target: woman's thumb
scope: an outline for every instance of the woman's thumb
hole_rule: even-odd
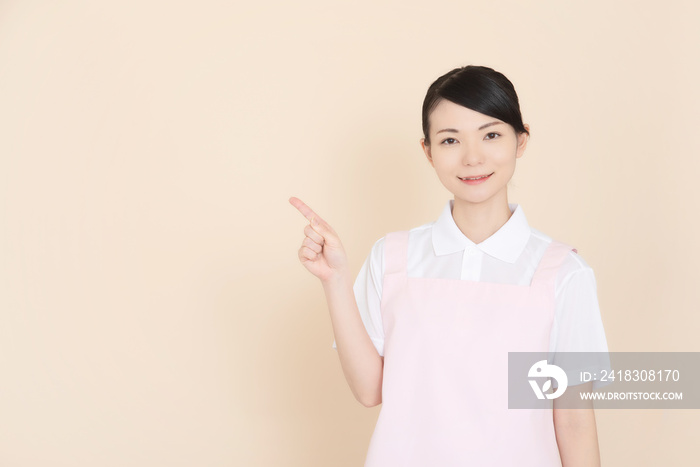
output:
[[[326,222],[314,216],[311,222],[312,226],[324,239],[324,243],[331,247],[335,247],[339,243],[337,239],[337,235],[331,226]]]

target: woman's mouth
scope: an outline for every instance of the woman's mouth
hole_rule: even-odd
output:
[[[468,177],[463,178],[461,177],[457,177],[465,183],[471,185],[473,185],[485,182],[493,173],[490,173],[490,174],[473,177]]]

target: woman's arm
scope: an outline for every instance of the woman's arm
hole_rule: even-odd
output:
[[[595,417],[592,401],[588,400],[582,402],[579,393],[592,391],[592,382],[569,387],[562,396],[554,400],[554,424],[556,436],[563,467],[597,467],[601,465]],[[578,407],[566,409],[560,407]]]
[[[372,407],[381,403],[381,397],[383,378],[383,360],[371,340],[361,318],[353,290],[351,277],[347,275],[341,275],[322,282],[328,305],[338,353],[342,368],[347,381],[356,399],[366,407]]]
[[[383,360],[372,342],[361,318],[354,293],[346,255],[338,235],[330,225],[298,198],[292,196],[288,201],[301,212],[310,222],[304,229],[305,237],[298,252],[299,260],[310,272],[321,280],[328,303],[337,349],[345,377],[356,399],[367,407],[378,405],[381,401],[381,392],[383,380]]]

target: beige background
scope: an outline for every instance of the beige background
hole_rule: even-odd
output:
[[[532,226],[575,246],[595,271],[604,323],[611,351],[698,351],[698,197],[700,44],[695,2],[590,1],[428,2],[406,1],[300,2],[46,1],[0,1],[0,466],[360,466],[380,408],[366,409],[353,399],[340,367],[320,282],[300,265],[297,255],[306,221],[286,200],[299,196],[337,229],[356,273],[374,242],[385,234],[435,220],[449,196],[420,151],[420,105],[430,82],[456,66],[481,63],[503,72],[515,83],[532,137],[511,184],[510,202],[522,203]],[[617,410],[597,412],[603,465],[695,465],[700,411]]]

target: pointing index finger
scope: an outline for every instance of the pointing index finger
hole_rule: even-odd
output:
[[[320,217],[308,206],[299,199],[295,197],[290,197],[289,202],[307,218],[312,224],[316,224],[320,223]]]

